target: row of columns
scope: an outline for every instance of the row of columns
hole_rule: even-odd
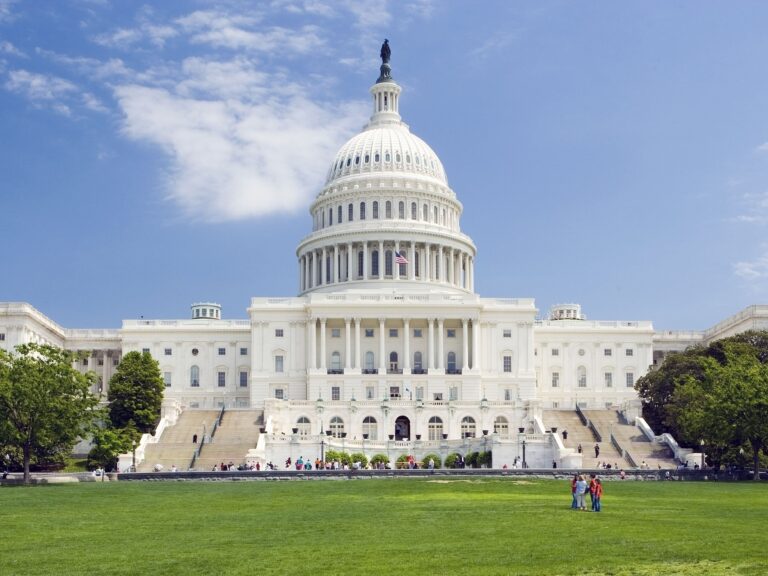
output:
[[[307,365],[311,369],[327,370],[327,318],[318,319],[310,319],[308,326],[309,357]],[[426,319],[427,327],[427,370],[436,370],[441,371],[445,369],[445,341],[446,334],[445,319]],[[361,318],[345,318],[345,349],[344,366],[346,370],[362,371]],[[475,320],[461,319],[462,333],[462,371],[478,368],[479,323]],[[393,326],[381,317],[378,321],[378,360],[377,369],[380,374],[386,373],[388,358],[386,350],[387,335],[386,329]],[[403,345],[403,372],[407,374],[412,370],[411,353],[411,319],[402,319]],[[319,366],[318,363],[318,322],[320,327],[319,332]],[[354,340],[350,337],[354,322]],[[437,354],[435,354],[435,344],[437,344]],[[470,330],[471,332],[471,350],[470,347]],[[435,339],[435,328],[438,332]]]
[[[361,243],[335,244],[306,252],[299,257],[299,291],[303,292],[320,286],[358,280],[383,279],[387,276],[395,280],[416,280],[430,282],[434,281],[446,283],[474,292],[474,256],[460,249],[439,245],[425,244],[418,248],[415,242],[402,242],[366,241]],[[385,275],[386,270],[385,249],[391,251],[391,275]],[[409,264],[400,265],[395,262],[395,253],[403,253]],[[373,274],[373,252],[377,250],[378,266],[377,275]],[[358,258],[362,250],[362,274],[360,274]],[[416,273],[417,258],[419,263],[419,274]],[[401,275],[401,266],[405,267]]]

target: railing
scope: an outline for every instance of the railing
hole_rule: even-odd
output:
[[[344,374],[344,369],[329,368],[328,370],[327,368],[327,374],[330,375],[337,375]]]
[[[387,370],[387,374],[402,374],[404,370],[395,368],[391,368]]]
[[[446,369],[446,375],[461,375],[462,373],[462,369],[452,369],[448,368],[450,369]]]
[[[219,414],[214,422],[212,430],[210,435],[211,441],[215,435],[216,432],[222,421],[225,410],[225,406],[222,406],[221,410]]]
[[[378,374],[378,369],[363,369],[362,372],[363,375],[373,375]]]
[[[411,373],[415,375],[424,375],[428,374],[428,369],[419,368],[416,368],[412,369]]]
[[[628,450],[623,448],[616,438],[612,432],[610,434],[610,439],[611,443],[614,447],[622,456],[634,469],[639,467],[636,461]]]
[[[206,439],[205,435],[203,435],[201,440],[197,448],[194,452],[191,460],[189,465],[189,469],[192,470],[195,468],[196,461],[200,454],[205,443]]]

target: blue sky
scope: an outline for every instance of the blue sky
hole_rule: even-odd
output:
[[[118,327],[124,317],[184,318],[195,300],[219,301],[226,317],[244,318],[250,296],[285,296],[297,293],[296,243],[312,229],[307,207],[320,187],[337,148],[360,129],[369,116],[368,89],[378,75],[378,49],[384,37],[391,39],[393,75],[404,89],[400,110],[407,124],[436,150],[465,209],[461,225],[477,244],[476,289],[483,296],[534,297],[542,314],[555,302],[579,302],[591,319],[652,320],[658,329],[703,329],[748,305],[768,302],[768,68],[768,2],[749,2],[387,1],[319,0],[140,2],[109,0],[0,0],[0,300],[28,301],[65,327]]]

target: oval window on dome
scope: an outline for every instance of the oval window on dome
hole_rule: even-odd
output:
[[[348,167],[350,166],[351,162],[351,158],[347,158],[346,165]]]
[[[389,162],[391,161],[391,157],[389,152],[386,152],[385,155],[385,162]]]
[[[397,163],[401,163],[401,157],[400,153],[396,153],[396,161]]]
[[[359,165],[360,161],[360,157],[358,156],[356,156],[355,159],[355,165]]]
[[[380,156],[378,152],[374,155],[374,162],[376,162],[376,163],[380,162]]]
[[[366,154],[364,158],[364,163],[367,164],[369,163],[370,159],[370,155],[368,154]]]
[[[420,165],[420,158],[417,154],[417,156],[415,156],[415,161],[416,165]]]
[[[410,164],[411,162],[411,158],[409,154],[407,154],[406,157],[406,163]]]

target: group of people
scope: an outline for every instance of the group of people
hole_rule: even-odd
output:
[[[590,500],[590,510],[594,512],[600,512],[603,490],[601,481],[595,474],[591,474],[588,482],[583,475],[575,474],[571,481],[572,502],[571,509],[586,511],[586,495],[589,494]]]

